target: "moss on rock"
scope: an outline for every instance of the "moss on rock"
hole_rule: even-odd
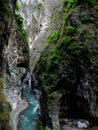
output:
[[[11,107],[7,100],[6,99],[5,95],[3,93],[3,81],[0,77],[0,129],[3,130],[11,130],[13,129],[9,126],[10,118]]]
[[[52,94],[58,91],[61,93],[62,97],[59,102],[61,102],[60,107],[59,119],[60,118],[83,118],[89,120],[90,122],[97,123],[93,121],[95,115],[94,114],[91,109],[91,105],[93,98],[91,94],[93,90],[93,92],[95,97],[98,97],[97,91],[96,93],[94,93],[93,88],[97,88],[98,84],[97,82],[98,76],[98,51],[97,53],[98,47],[98,39],[97,41],[98,33],[98,25],[97,27],[98,11],[95,7],[95,2],[98,3],[95,1],[84,1],[79,3],[79,1],[75,0],[70,1],[64,0],[63,6],[62,9],[62,18],[63,16],[61,23],[62,27],[60,28],[59,29],[59,34],[54,31],[53,35],[49,38],[48,42],[49,42],[46,47],[42,54],[38,63],[34,71],[39,78],[40,80],[40,86],[43,94],[43,90],[45,91],[47,96],[48,104],[46,104],[48,108],[51,104],[51,100],[49,100],[55,96]],[[86,93],[86,91],[89,91],[89,98],[86,99],[84,93]],[[98,104],[96,99],[96,102],[97,106],[93,108],[98,114],[97,108]],[[56,102],[54,97],[52,104]],[[96,118],[98,121],[98,117],[96,114]],[[43,99],[41,99],[41,100],[45,103]],[[50,96],[52,95],[53,97]],[[73,106],[75,105],[76,107]]]

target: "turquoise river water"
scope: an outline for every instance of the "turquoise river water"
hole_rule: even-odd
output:
[[[35,130],[35,125],[37,121],[38,117],[38,110],[39,104],[38,99],[37,101],[31,93],[30,94],[31,89],[32,88],[28,86],[24,89],[23,94],[24,96],[27,100],[29,104],[29,107],[24,110],[20,115],[19,117],[18,130]]]
[[[21,113],[19,117],[18,128],[18,130],[36,130],[35,125],[37,121],[38,117],[38,111],[39,105],[39,101],[35,99],[33,95],[29,92],[31,92],[31,87],[29,86],[25,88],[23,92],[24,97],[26,98],[29,104],[29,107],[27,108],[22,112]],[[86,129],[72,128],[66,125],[64,128],[64,129],[62,127],[62,130],[93,130],[98,130],[98,127],[95,127]]]

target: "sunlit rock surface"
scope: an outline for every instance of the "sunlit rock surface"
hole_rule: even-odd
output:
[[[39,58],[41,53],[45,47],[45,45],[47,38],[49,34],[49,30],[48,29],[50,26],[50,19],[54,14],[55,11],[57,11],[58,7],[59,6],[61,2],[59,1],[53,0],[55,1],[51,0],[30,0],[26,1],[22,0],[20,0],[18,1],[21,7],[21,9],[17,12],[19,13],[23,16],[25,23],[24,21],[25,25],[24,23],[26,30],[27,28],[29,41],[30,53],[30,69],[33,70]]]
[[[29,55],[28,50],[23,41],[16,28],[15,23],[14,23],[12,28],[11,29],[10,35],[8,43],[8,46],[5,47],[4,55],[5,59],[5,63],[4,76],[5,92],[6,96],[9,97],[9,101],[11,102],[13,110],[14,109],[17,107],[17,101],[20,97],[20,93],[21,87],[19,88],[20,87],[16,88],[21,85],[23,74],[24,76],[27,72],[27,69],[29,64],[28,57]],[[9,94],[6,92],[9,91]]]

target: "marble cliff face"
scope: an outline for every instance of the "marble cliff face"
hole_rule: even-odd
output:
[[[47,1],[41,0],[30,0],[26,1],[22,0],[20,0],[18,1],[21,7],[21,9],[17,12],[22,15],[24,19],[24,25],[27,30],[28,34],[28,39],[30,51],[30,70],[32,71],[34,68],[42,52],[45,47],[45,43],[47,42],[47,38],[50,32],[48,30],[50,25],[51,19],[51,17],[53,17],[55,11],[56,13],[57,9],[61,2],[56,0],[52,1],[54,0],[45,0]]]
[[[18,96],[20,98],[19,94],[17,93],[20,93],[21,88],[22,78],[26,74],[29,69],[29,52],[27,46],[26,47],[20,35],[19,34],[19,33],[15,26],[15,22],[11,28],[10,35],[9,39],[8,44],[5,48],[4,55],[6,63],[5,66],[4,73],[5,93],[11,103],[12,104],[18,101],[14,101],[17,99],[14,100],[13,92],[16,90],[17,91],[15,95],[16,95],[18,100]],[[20,85],[20,89],[19,87]]]
[[[22,76],[25,75],[26,75],[27,72],[29,67],[29,50],[28,46],[25,45],[23,40],[17,28],[17,26],[15,22],[14,16],[15,12],[15,5],[16,1],[11,1],[11,0],[7,2],[6,1],[2,1],[0,5],[1,7],[1,11],[0,15],[1,19],[0,29],[1,27],[0,36],[0,52],[1,50],[0,57],[0,74],[3,78],[4,76],[4,92],[11,104],[11,106],[13,101],[14,103],[14,99],[13,92],[16,87],[21,85]],[[17,97],[19,96],[16,93]],[[13,88],[13,91],[12,90]]]

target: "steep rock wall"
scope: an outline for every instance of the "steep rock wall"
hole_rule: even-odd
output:
[[[14,9],[16,0],[12,1],[13,0],[8,1],[4,0],[0,2],[0,53],[1,51],[0,56],[0,75],[2,75],[2,70],[4,61],[3,58],[3,53],[4,45],[5,47],[8,43],[8,41],[10,33],[10,29],[12,22],[12,17],[14,13]]]
[[[15,5],[16,0],[11,1],[13,0],[5,1],[7,0],[3,0],[1,1],[0,2],[0,129],[3,130],[9,130],[7,129],[11,130],[11,127],[9,125],[10,117],[11,107],[7,100],[6,99],[3,92],[4,84],[2,77],[3,77],[3,71],[5,67],[3,66],[5,66],[4,53],[5,49],[4,51],[5,46],[9,45],[8,44],[8,41],[10,33],[11,23],[12,25],[14,11]]]
[[[16,105],[17,103],[17,100],[20,99],[21,93],[22,78],[25,74],[26,77],[26,75],[29,70],[29,50],[27,44],[26,46],[21,36],[20,35],[19,31],[18,31],[14,21],[11,28],[10,33],[9,41],[8,42],[8,46],[5,47],[4,55],[5,59],[5,63],[4,76],[5,89],[5,93],[12,106],[13,109],[14,109],[18,106],[14,107],[13,104],[14,106],[16,101]],[[14,94],[14,93],[15,89],[17,92],[15,93],[16,97],[15,99]]]
[[[57,127],[57,129],[64,129],[64,124],[66,124],[66,118],[71,119],[69,118],[76,119],[84,119],[88,120],[91,124],[97,124],[98,118],[98,102],[97,104],[98,96],[98,92],[97,94],[98,86],[97,80],[98,76],[98,58],[97,60],[98,55],[97,51],[98,45],[98,39],[97,41],[98,33],[98,28],[97,21],[98,17],[97,13],[98,11],[96,7],[95,6],[97,3],[96,1],[95,5],[90,1],[84,2],[79,3],[75,1],[69,2],[65,0],[63,4],[63,10],[58,14],[59,18],[57,19],[62,19],[62,23],[60,23],[59,27],[61,27],[52,34],[49,39],[49,43],[47,44],[45,49],[36,67],[34,72],[35,72],[39,80],[40,88],[42,92],[42,94],[40,98],[41,102],[41,117],[43,126],[47,125],[49,127],[53,126],[53,128]],[[64,18],[61,18],[61,13],[63,17]],[[45,113],[47,113],[47,116],[45,116]],[[59,126],[60,123],[60,128]]]
[[[22,99],[21,98],[21,88],[19,87],[21,84],[22,77],[26,74],[29,69],[29,53],[28,46],[24,44],[24,42],[21,36],[14,19],[16,0],[11,0],[5,1],[7,0],[3,0],[1,1],[0,2],[0,77],[3,76],[3,80],[0,78],[0,89],[0,98],[1,98],[0,105],[2,109],[0,109],[0,129],[4,130],[8,129],[11,130],[11,128],[9,126],[10,117],[9,112],[10,114],[11,109],[16,109],[17,107],[18,100]],[[6,102],[9,101],[12,106],[12,107],[8,104],[10,103]],[[2,86],[4,80],[4,83],[3,88]],[[6,97],[5,99],[4,94],[4,92]],[[6,111],[6,115],[4,115],[5,113]],[[7,101],[6,100],[7,97]]]

